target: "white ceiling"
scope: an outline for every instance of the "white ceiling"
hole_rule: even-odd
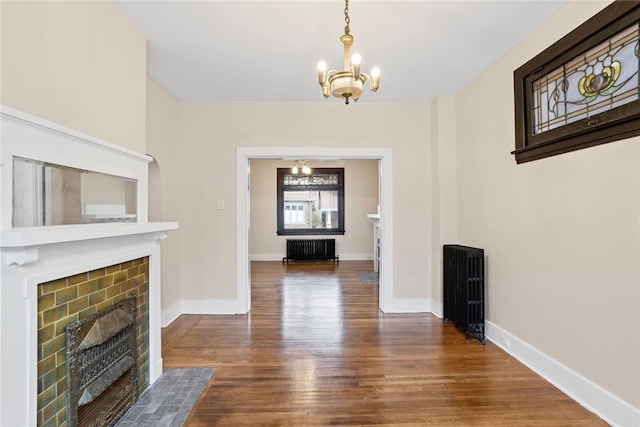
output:
[[[137,1],[116,0],[117,4],[147,39],[147,75],[180,101],[251,102],[325,102],[317,82],[316,63],[321,59],[327,61],[330,69],[342,69],[342,45],[339,40],[344,31],[344,2],[335,0],[259,1],[232,0],[226,1]],[[429,102],[438,96],[453,96],[487,69],[568,2],[559,0],[507,1],[396,1],[350,0],[351,34],[355,37],[352,52],[362,54],[363,71],[367,72],[376,64],[382,71],[380,88],[376,94],[365,92],[359,102]]]

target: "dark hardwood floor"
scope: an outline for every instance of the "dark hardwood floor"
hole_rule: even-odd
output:
[[[430,314],[385,314],[378,311],[378,286],[361,284],[356,270],[371,270],[371,262],[342,261],[338,263],[305,263],[253,262],[252,267],[252,310],[248,316],[183,315],[162,331],[164,366],[169,367],[215,366],[216,372],[187,421],[187,426],[312,426],[348,425],[519,426],[601,426],[606,424],[491,343],[482,346],[466,340],[464,334]]]

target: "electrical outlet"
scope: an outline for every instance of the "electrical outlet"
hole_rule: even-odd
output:
[[[504,347],[509,348],[510,348],[510,342],[509,338],[505,337],[506,336],[501,336],[501,341]]]

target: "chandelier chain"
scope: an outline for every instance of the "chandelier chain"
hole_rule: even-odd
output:
[[[344,11],[346,27],[345,25],[345,34],[349,35],[350,28],[349,23],[350,25],[349,9],[349,0],[345,0],[345,7]]]

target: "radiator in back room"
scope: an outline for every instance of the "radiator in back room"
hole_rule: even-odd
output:
[[[473,335],[477,336],[478,344],[484,344],[485,325],[484,320],[484,249],[455,245],[443,245],[443,321],[451,321],[466,334],[467,341]]]
[[[283,258],[283,263],[292,260],[333,260],[339,262],[339,258],[336,254],[335,247],[335,239],[286,239],[286,257]]]

